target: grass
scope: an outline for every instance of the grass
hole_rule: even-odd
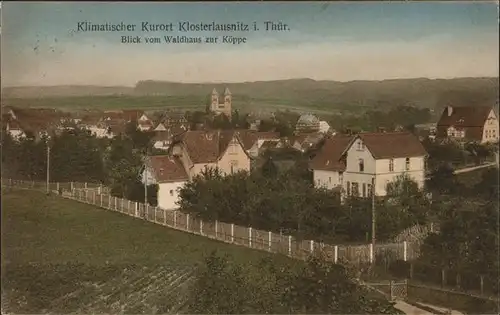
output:
[[[2,311],[13,313],[40,313],[47,312],[68,313],[72,312],[87,313],[142,313],[169,312],[182,303],[182,294],[189,289],[189,279],[195,265],[203,260],[204,255],[216,250],[229,254],[236,263],[252,264],[271,254],[218,242],[135,219],[117,213],[34,191],[11,190],[2,192],[2,233]],[[273,255],[273,259],[285,262],[291,261],[286,257]]]

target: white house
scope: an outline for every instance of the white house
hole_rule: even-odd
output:
[[[180,160],[174,157],[166,155],[154,156],[148,157],[145,163],[145,167],[142,173],[142,183],[147,182],[148,185],[154,184],[158,184],[158,192],[157,197],[158,207],[163,209],[172,210],[178,208],[177,203],[179,200],[179,192],[182,187],[188,180],[188,175]]]
[[[320,121],[319,124],[319,132],[322,133],[328,133],[328,131],[330,131],[331,126],[327,123],[329,122],[324,121]]]
[[[20,125],[18,122],[13,120],[6,123],[6,130],[14,139],[18,140],[26,136]]]
[[[338,135],[326,139],[325,144],[311,162],[315,186],[330,189],[338,188],[346,195],[350,196],[369,197],[375,184],[375,195],[384,197],[387,193],[386,188],[389,183],[394,181],[401,175],[405,174],[412,178],[422,189],[425,179],[425,160],[427,153],[417,137],[410,133],[404,132],[383,133],[362,133],[354,136]]]

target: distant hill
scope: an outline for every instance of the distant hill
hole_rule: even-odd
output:
[[[134,87],[116,86],[107,87],[103,86],[81,85],[63,85],[59,86],[42,86],[44,87],[34,86],[6,87],[2,89],[2,97],[11,98],[28,98],[61,97],[86,96],[101,96],[124,95],[133,95],[134,91]]]
[[[41,87],[9,87],[2,90],[2,98],[40,98],[100,96],[115,96],[142,97],[153,96],[157,98],[163,96],[177,100],[184,98],[197,99],[196,105],[206,98],[215,87],[221,94],[227,86],[234,96],[235,103],[239,106],[251,106],[255,104],[271,104],[278,107],[296,107],[320,110],[328,109],[349,110],[353,108],[373,108],[384,109],[399,105],[412,105],[420,107],[439,108],[449,104],[457,106],[470,105],[493,105],[498,102],[498,96],[499,78],[477,78],[433,79],[417,78],[413,79],[385,80],[381,81],[354,81],[348,82],[326,81],[317,81],[310,79],[299,79],[220,84],[208,83],[198,83],[194,84],[157,81],[139,81],[135,87],[65,86]]]

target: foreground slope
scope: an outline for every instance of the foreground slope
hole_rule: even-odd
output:
[[[25,313],[40,313],[47,312],[68,313],[72,312],[85,313],[169,313],[181,306],[184,293],[188,289],[195,264],[201,261],[204,255],[214,250],[226,252],[240,262],[251,264],[268,255],[267,253],[221,243],[197,236],[173,230],[116,213],[37,192],[14,190],[2,192],[2,312]],[[272,256],[276,259],[289,260],[285,257]]]

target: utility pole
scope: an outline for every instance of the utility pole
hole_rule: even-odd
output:
[[[145,195],[144,200],[144,217],[146,217],[147,213],[147,208],[148,204],[147,193],[148,173],[148,167],[147,169],[148,157],[146,152],[146,157],[144,165],[145,165],[144,170],[144,191]]]
[[[50,142],[50,137],[48,137],[47,140],[47,161],[46,180],[46,193],[49,194],[50,194],[50,147],[49,140]]]
[[[373,252],[375,252],[376,232],[376,220],[375,201],[375,177],[373,177],[372,180],[372,244]],[[375,261],[375,259],[372,260]]]

